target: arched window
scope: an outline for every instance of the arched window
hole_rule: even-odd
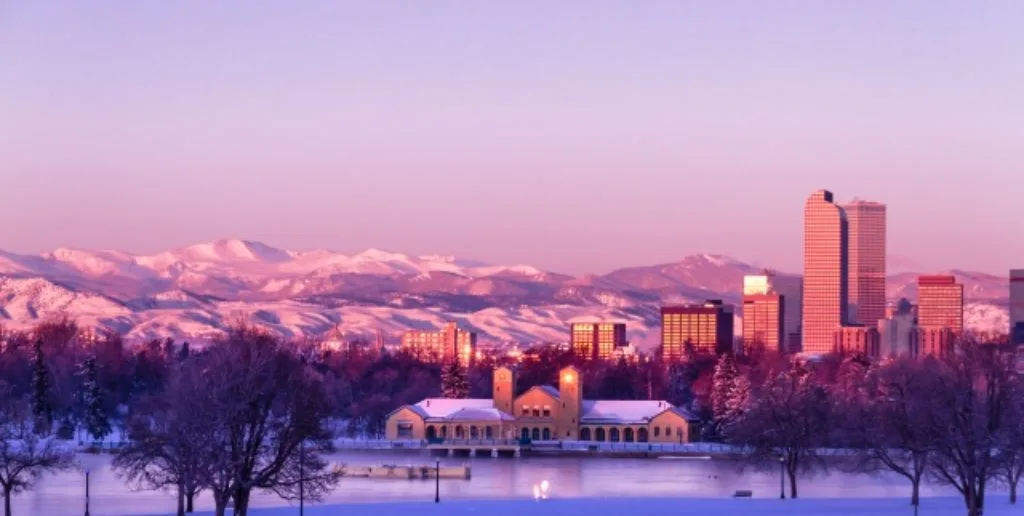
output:
[[[494,439],[494,430],[492,426],[488,426],[486,427],[485,428],[485,438],[488,439]]]
[[[653,430],[653,434],[655,438],[660,437],[660,428],[661,427],[655,426]]]
[[[435,426],[431,425],[428,425],[426,431],[426,438],[429,440],[433,440],[437,439],[437,431]]]
[[[479,439],[479,431],[478,427],[474,426],[470,426],[470,438],[473,439]]]
[[[637,441],[645,443],[649,441],[648,432],[647,428],[640,428],[637,432]]]
[[[521,431],[521,439],[525,441],[529,439],[530,439],[530,432],[528,428],[523,428]]]
[[[551,432],[549,428],[545,428],[543,429],[543,433],[542,440],[548,441],[546,440],[551,440]]]
[[[604,442],[606,439],[606,432],[604,428],[602,427],[598,427],[595,432],[595,440],[599,442]]]
[[[449,435],[449,431],[447,426],[442,426],[441,429],[441,437],[442,439],[446,439]]]
[[[671,437],[672,435],[672,431],[671,427],[667,426],[665,428],[665,436],[667,437]]]
[[[458,439],[465,439],[465,430],[463,426],[459,425],[455,427],[455,438]]]
[[[610,439],[608,439],[612,442],[619,442],[620,440],[620,432],[618,428],[612,428],[610,431]]]
[[[531,436],[533,440],[540,440],[540,432],[539,428],[533,428],[532,431]]]
[[[634,442],[634,430],[631,428],[626,428],[624,431],[624,442]]]
[[[591,429],[588,427],[583,427],[580,431],[580,440],[583,441],[589,441],[592,439],[591,436]]]

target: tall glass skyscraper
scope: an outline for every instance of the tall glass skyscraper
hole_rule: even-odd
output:
[[[811,195],[806,202],[804,214],[804,263],[802,317],[802,352],[813,354],[830,353],[833,349],[835,332],[846,323],[848,292],[848,223],[844,209],[836,204],[830,191],[820,190]]]
[[[843,206],[848,222],[848,304],[847,317],[849,322],[874,327],[885,317],[886,301],[886,206],[880,203],[858,200]]]
[[[1010,314],[1010,332],[1011,342],[1020,345],[1024,345],[1024,269],[1010,270]]]

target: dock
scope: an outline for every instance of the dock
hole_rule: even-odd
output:
[[[530,446],[518,440],[466,440],[444,439],[446,440],[427,441],[426,448],[433,454],[445,454],[450,457],[460,456],[477,457],[520,457],[524,449]]]
[[[365,466],[339,465],[334,470],[343,477],[354,478],[409,480],[423,480],[436,478],[458,480],[471,480],[471,469],[469,465],[455,466],[448,466],[439,468],[429,465],[416,466],[410,465],[401,466],[397,465]]]

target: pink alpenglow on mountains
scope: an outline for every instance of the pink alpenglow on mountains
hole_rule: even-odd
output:
[[[626,322],[628,341],[648,350],[659,341],[659,307],[665,305],[699,303],[710,298],[741,305],[743,276],[760,273],[761,268],[721,255],[693,255],[676,262],[619,269],[606,274],[575,277],[541,270],[525,264],[509,265],[491,264],[448,256],[415,256],[372,249],[352,256],[326,250],[291,251],[245,240],[222,240],[149,255],[104,250],[60,249],[40,255],[23,255],[0,251],[0,325],[24,329],[47,317],[65,314],[85,325],[115,330],[134,340],[161,337],[200,339],[214,334],[241,315],[283,336],[320,335],[332,330],[349,335],[374,336],[379,331],[395,336],[407,329],[439,329],[449,320],[478,333],[481,344],[505,343],[568,342],[570,321],[584,316]],[[1006,305],[1007,279],[968,271],[954,271],[965,287],[965,323],[969,328],[1005,331],[1009,324]],[[889,277],[888,298],[914,297],[916,274],[902,274]]]

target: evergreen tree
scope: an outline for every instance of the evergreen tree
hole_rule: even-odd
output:
[[[725,417],[723,422],[725,433],[728,433],[727,430],[728,425],[737,420],[746,412],[751,395],[751,385],[749,379],[744,375],[739,375],[736,378],[726,401]]]
[[[460,399],[469,397],[470,385],[466,369],[461,365],[457,355],[455,358],[445,363],[442,367],[441,375],[442,383],[442,396],[445,398]]]
[[[46,365],[42,341],[38,339],[34,345],[34,352],[32,386],[32,395],[33,411],[37,424],[37,429],[40,433],[48,432],[52,422],[53,412],[51,401],[49,370]]]
[[[734,358],[731,353],[725,353],[719,357],[714,370],[712,381],[711,401],[713,416],[716,424],[720,424],[725,421],[728,410],[730,396],[735,386],[737,378],[739,375]]]
[[[111,427],[106,413],[103,393],[98,377],[96,357],[90,356],[81,364],[80,373],[83,378],[81,398],[86,429],[95,439],[101,440],[111,433]]]

